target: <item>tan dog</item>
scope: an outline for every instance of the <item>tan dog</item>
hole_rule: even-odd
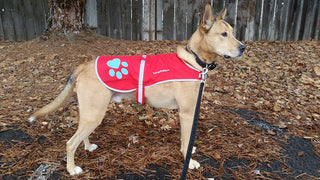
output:
[[[83,141],[85,145],[85,149],[91,151],[96,149],[97,145],[90,143],[88,137],[102,121],[105,115],[110,100],[118,101],[120,97],[123,98],[135,100],[135,92],[125,93],[121,93],[115,92],[105,87],[98,79],[95,72],[95,61],[79,65],[70,76],[65,87],[55,100],[34,113],[28,120],[33,122],[35,119],[54,111],[65,103],[75,89],[78,97],[80,118],[79,119],[79,125],[77,131],[67,143],[67,169],[71,176],[81,173],[82,169],[74,164],[74,154],[79,144]],[[236,58],[242,56],[245,46],[233,37],[233,30],[231,26],[223,20],[226,14],[226,9],[222,10],[216,19],[214,19],[211,6],[207,3],[202,19],[201,24],[188,42],[189,52],[184,46],[177,46],[177,56],[195,68],[200,70],[204,69],[197,62],[195,56],[191,51],[198,55],[202,62],[208,64],[212,63],[216,56],[220,56]],[[160,108],[178,108],[181,128],[181,150],[184,157],[186,156],[187,148],[189,141],[200,81],[185,81],[183,82],[169,82],[149,87],[145,89],[146,103],[152,106]],[[190,169],[200,168],[200,164],[191,158],[189,166]]]

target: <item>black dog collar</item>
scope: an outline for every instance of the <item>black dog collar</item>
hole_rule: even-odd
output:
[[[207,68],[209,70],[214,70],[212,69],[216,68],[217,64],[214,62],[213,62],[210,64],[208,64],[201,60],[197,54],[189,48],[188,44],[187,43],[186,50],[194,55],[196,59],[196,62],[203,68]]]

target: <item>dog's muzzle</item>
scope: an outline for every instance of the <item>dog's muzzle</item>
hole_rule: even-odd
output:
[[[246,48],[246,46],[242,44],[241,43],[238,47],[238,52],[239,52],[237,56],[230,56],[225,54],[224,56],[223,54],[223,57],[228,58],[237,58],[242,56],[244,51]]]
[[[238,46],[238,53],[239,51],[238,56],[232,58],[237,58],[242,56],[246,47],[245,45],[241,44]],[[224,58],[230,58],[232,57],[228,55],[224,55],[223,54]]]

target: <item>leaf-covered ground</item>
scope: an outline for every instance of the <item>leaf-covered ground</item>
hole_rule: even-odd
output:
[[[244,56],[238,59],[217,59],[218,67],[211,73],[204,93],[196,141],[197,153],[192,156],[202,164],[201,169],[189,171],[188,179],[214,178],[219,179],[295,179],[314,179],[320,177],[320,84],[320,49],[319,40],[293,42],[245,42],[247,48]],[[29,115],[35,110],[52,101],[63,87],[70,72],[79,64],[94,59],[99,55],[121,55],[154,54],[174,52],[176,45],[187,42],[167,41],[138,42],[113,40],[99,35],[84,33],[76,36],[41,38],[26,42],[8,42],[0,41],[0,102],[0,177],[4,179],[45,177],[51,179],[69,179],[70,177],[65,169],[66,161],[65,144],[76,130],[78,114],[75,94],[62,109],[31,124],[27,122]],[[180,151],[180,129],[176,110],[157,109],[147,106],[136,106],[135,103],[125,101],[121,104],[111,104],[103,122],[90,137],[100,147],[94,152],[85,152],[83,145],[79,146],[76,155],[76,162],[84,169],[84,173],[73,178],[102,179],[114,179],[118,178],[129,179],[178,179],[184,163]]]

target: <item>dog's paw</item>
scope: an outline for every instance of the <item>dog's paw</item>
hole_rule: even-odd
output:
[[[189,168],[190,169],[198,169],[200,167],[200,163],[199,163],[196,161],[192,159],[190,159]]]
[[[95,144],[91,144],[91,146],[89,147],[85,147],[85,150],[87,150],[91,152],[97,149],[99,147]]]
[[[76,167],[70,170],[68,168],[68,172],[69,172],[71,176],[76,175],[82,173],[83,170],[81,170],[83,169],[78,166],[76,166]]]

